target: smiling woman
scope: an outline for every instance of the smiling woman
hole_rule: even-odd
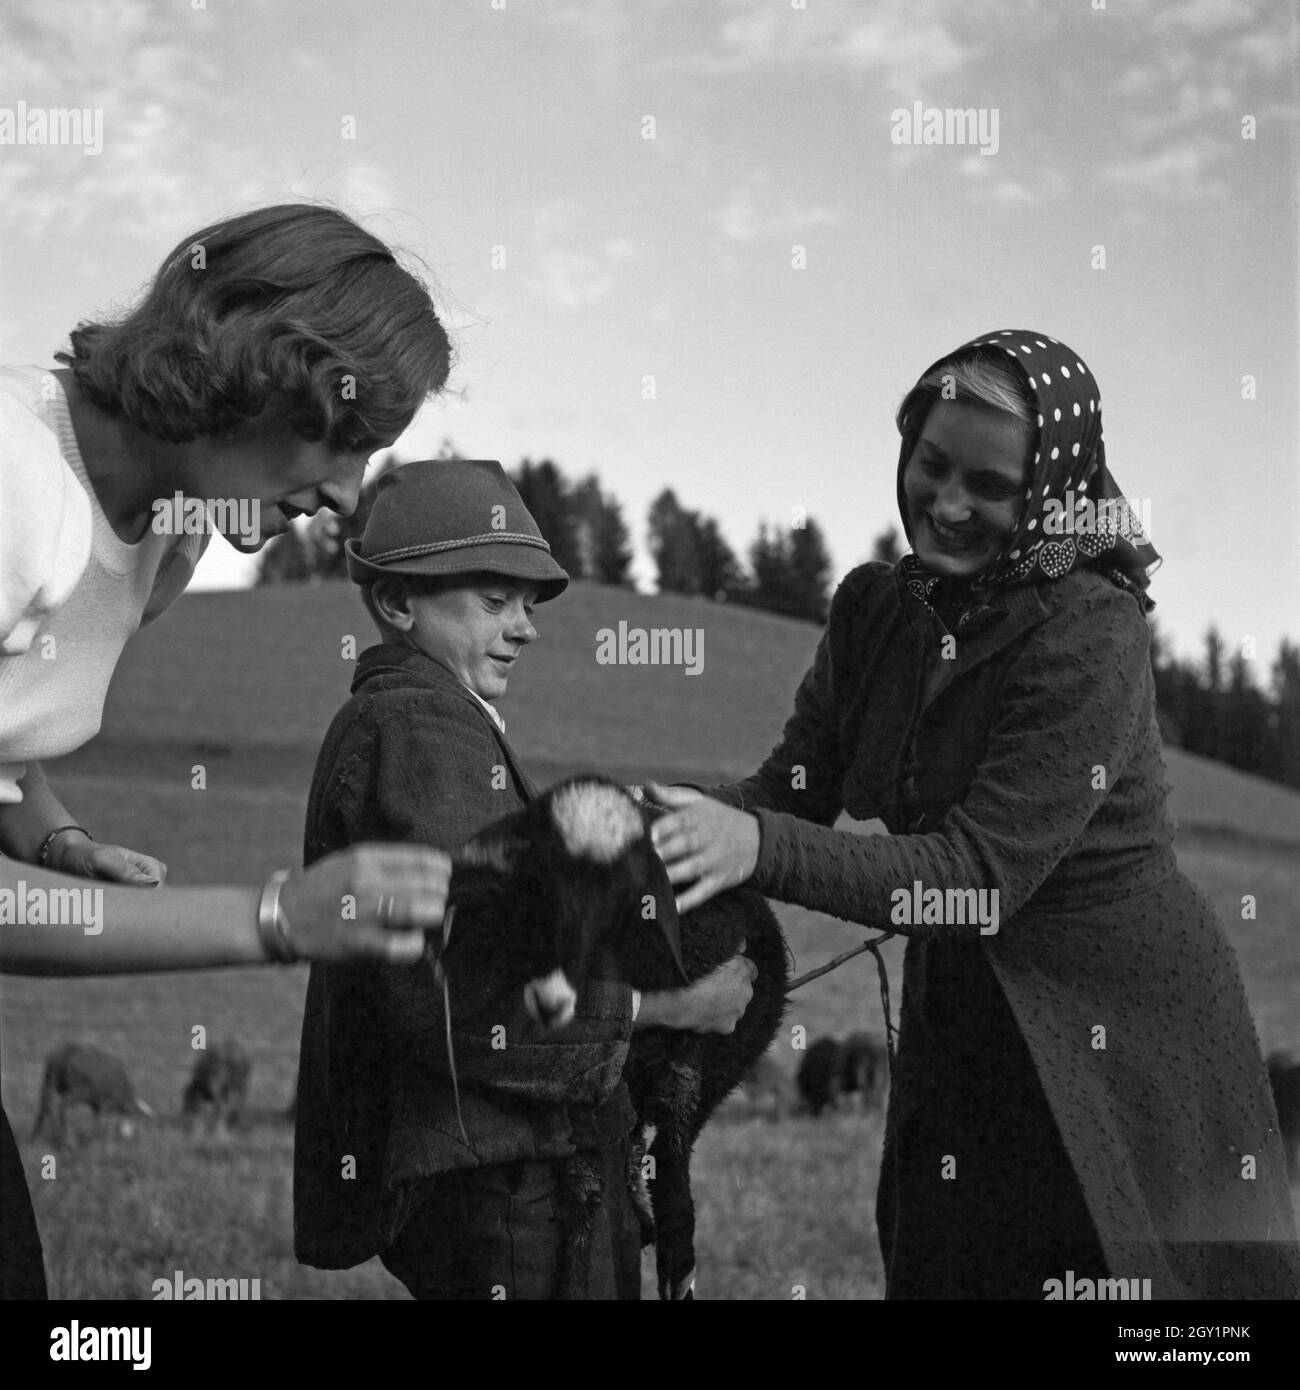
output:
[[[853,570],[834,596],[828,627],[776,749],[749,779],[702,794],[679,788],[654,793],[677,809],[655,824],[655,838],[685,910],[746,879],[767,896],[907,937],[900,1017],[876,1213],[889,1298],[1053,1299],[1080,1282],[1133,1280],[1157,1298],[1291,1298],[1300,1296],[1300,1268],[1278,1127],[1237,961],[1207,897],[1179,871],[1154,702],[1145,588],[1159,558],[1143,536],[1091,525],[1048,528],[1047,516],[1124,500],[1106,464],[1097,382],[1077,354],[1048,335],[1005,330],[962,346],[926,371],[900,407],[897,495],[913,554]],[[843,810],[858,821],[881,818],[890,834],[865,837],[831,828]],[[899,917],[899,896],[954,904]],[[971,891],[993,911],[966,911]]]
[[[1034,417],[1022,383],[997,361],[983,357],[941,365],[926,375],[914,393],[936,396],[903,472],[905,512],[918,558],[936,572],[955,578],[975,575],[996,557],[1012,533],[1023,508]]]
[[[86,467],[115,532],[128,543],[138,540],[150,500],[179,490],[189,497],[257,500],[265,521],[251,543],[238,531],[223,532],[239,549],[256,550],[297,515],[328,507],[346,513],[354,508],[367,458],[400,435],[427,396],[443,387],[450,367],[450,343],[425,289],[380,240],[334,209],[291,203],[259,210],[199,230],[179,243],[166,258],[144,300],[119,323],[85,323],[71,333],[71,349],[55,356],[70,369],[55,372]]]
[[[68,890],[59,873],[158,888],[167,867],[150,854],[90,838],[45,783],[40,761],[72,752],[97,732],[109,683],[126,640],[180,597],[209,538],[190,527],[191,499],[214,500],[219,529],[239,549],[256,550],[300,513],[354,508],[368,454],[396,437],[448,375],[451,347],[427,291],[383,243],[335,209],[303,204],[264,208],[209,226],[184,239],[166,258],[143,302],[118,323],[80,325],[59,368],[0,367],[0,854],[31,865],[22,881],[42,893]],[[446,880],[444,855],[357,850],[320,872],[278,874],[262,889],[164,890],[147,896],[112,888],[109,928],[90,937],[9,926],[0,938],[0,969],[29,974],[114,973],[361,955],[411,961],[423,944],[416,932],[397,939],[384,927],[421,928],[439,922]],[[6,1121],[0,1124],[0,1296],[42,1296],[40,1249],[16,1149]],[[355,896],[358,918],[342,931],[337,908],[341,893]]]

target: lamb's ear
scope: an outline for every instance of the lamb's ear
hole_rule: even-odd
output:
[[[681,949],[680,918],[676,907],[675,892],[668,878],[666,868],[647,836],[644,842],[645,864],[644,893],[654,900],[654,919],[659,925],[666,939],[675,964],[684,983],[690,983],[682,958]]]
[[[452,855],[454,868],[488,870],[507,876],[513,871],[520,851],[524,848],[524,842],[512,837],[492,837],[469,840]]]
[[[465,843],[452,854],[452,874],[448,897],[450,903],[490,899],[505,890],[526,847],[526,841],[508,834],[502,835],[484,834]]]

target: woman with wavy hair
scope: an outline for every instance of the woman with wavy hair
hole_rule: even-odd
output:
[[[218,222],[187,237],[168,254],[141,303],[118,322],[81,324],[55,367],[0,367],[0,854],[0,903],[71,888],[76,875],[138,887],[162,885],[167,867],[145,850],[94,840],[46,784],[40,763],[73,751],[97,733],[111,676],[127,638],[182,594],[210,537],[188,523],[211,503],[216,526],[240,551],[254,552],[303,513],[354,510],[369,455],[392,443],[449,375],[451,346],[427,290],[384,243],[336,209],[295,203],[264,208]],[[95,974],[362,956],[411,962],[422,954],[421,930],[439,923],[446,889],[447,858],[426,848],[355,848],[302,872],[275,874],[264,888],[106,889],[104,929],[93,935],[10,919],[0,926],[0,970],[28,974]],[[0,1132],[0,1291],[7,1297],[44,1296],[40,1249],[17,1150],[6,1119]],[[357,900],[357,921],[341,922],[339,903],[349,893]]]
[[[677,809],[656,824],[656,841],[686,909],[741,881],[774,898],[905,936],[903,994],[876,1214],[889,1298],[1296,1298],[1300,1268],[1277,1120],[1236,957],[1206,895],[1178,869],[1154,700],[1145,591],[1158,558],[1106,465],[1099,388],[1075,352],[1044,333],[1003,331],[967,343],[927,369],[898,411],[897,503],[913,551],[894,566],[874,561],[846,576],[778,747],[752,777],[709,794],[663,787],[655,794]],[[882,818],[890,834],[865,837],[831,828],[843,810],[859,820]]]

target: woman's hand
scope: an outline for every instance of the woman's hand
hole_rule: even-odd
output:
[[[643,994],[635,1028],[658,1026],[709,1033],[732,1033],[752,998],[752,983],[757,974],[757,967],[746,955],[738,954],[717,969],[685,989]]]
[[[134,886],[156,887],[165,882],[167,866],[158,859],[122,846],[97,842],[80,830],[73,828],[55,838],[48,856],[48,866],[58,872],[79,876],[119,882]]]
[[[422,957],[425,946],[424,932],[442,924],[451,873],[451,860],[446,853],[425,846],[362,844],[328,855],[306,869],[294,872],[281,889],[280,907],[288,923],[290,944],[299,956],[330,962],[380,957],[394,964],[413,964]]]
[[[646,790],[655,801],[672,809],[671,814],[662,817],[652,825],[653,844],[666,866],[671,884],[693,883],[693,887],[677,899],[678,912],[685,913],[723,891],[749,880],[756,866],[760,840],[758,819],[707,797],[693,789],[649,784]]]

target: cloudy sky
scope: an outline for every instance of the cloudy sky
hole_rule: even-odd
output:
[[[47,363],[75,321],[127,305],[174,242],[225,213],[303,197],[336,202],[423,263],[456,334],[460,358],[449,395],[430,405],[399,447],[408,458],[435,452],[444,436],[475,457],[552,456],[572,475],[595,469],[624,504],[648,582],[643,527],[649,500],[665,486],[718,519],[739,552],[764,518],[787,526],[801,507],[826,529],[838,574],[859,562],[895,515],[893,407],[920,371],[950,347],[991,329],[1024,327],[1062,339],[1087,361],[1102,387],[1110,468],[1131,497],[1149,501],[1153,538],[1167,560],[1152,584],[1163,629],[1189,654],[1213,621],[1232,645],[1254,636],[1267,666],[1280,636],[1300,630],[1300,487],[1297,480],[1296,4],[1267,0],[742,0],[8,0],[0,24],[0,108],[74,106],[103,110],[103,151],[0,144],[0,360]],[[984,144],[897,144],[914,105],[983,112]],[[215,539],[198,583],[237,584],[247,565]]]

